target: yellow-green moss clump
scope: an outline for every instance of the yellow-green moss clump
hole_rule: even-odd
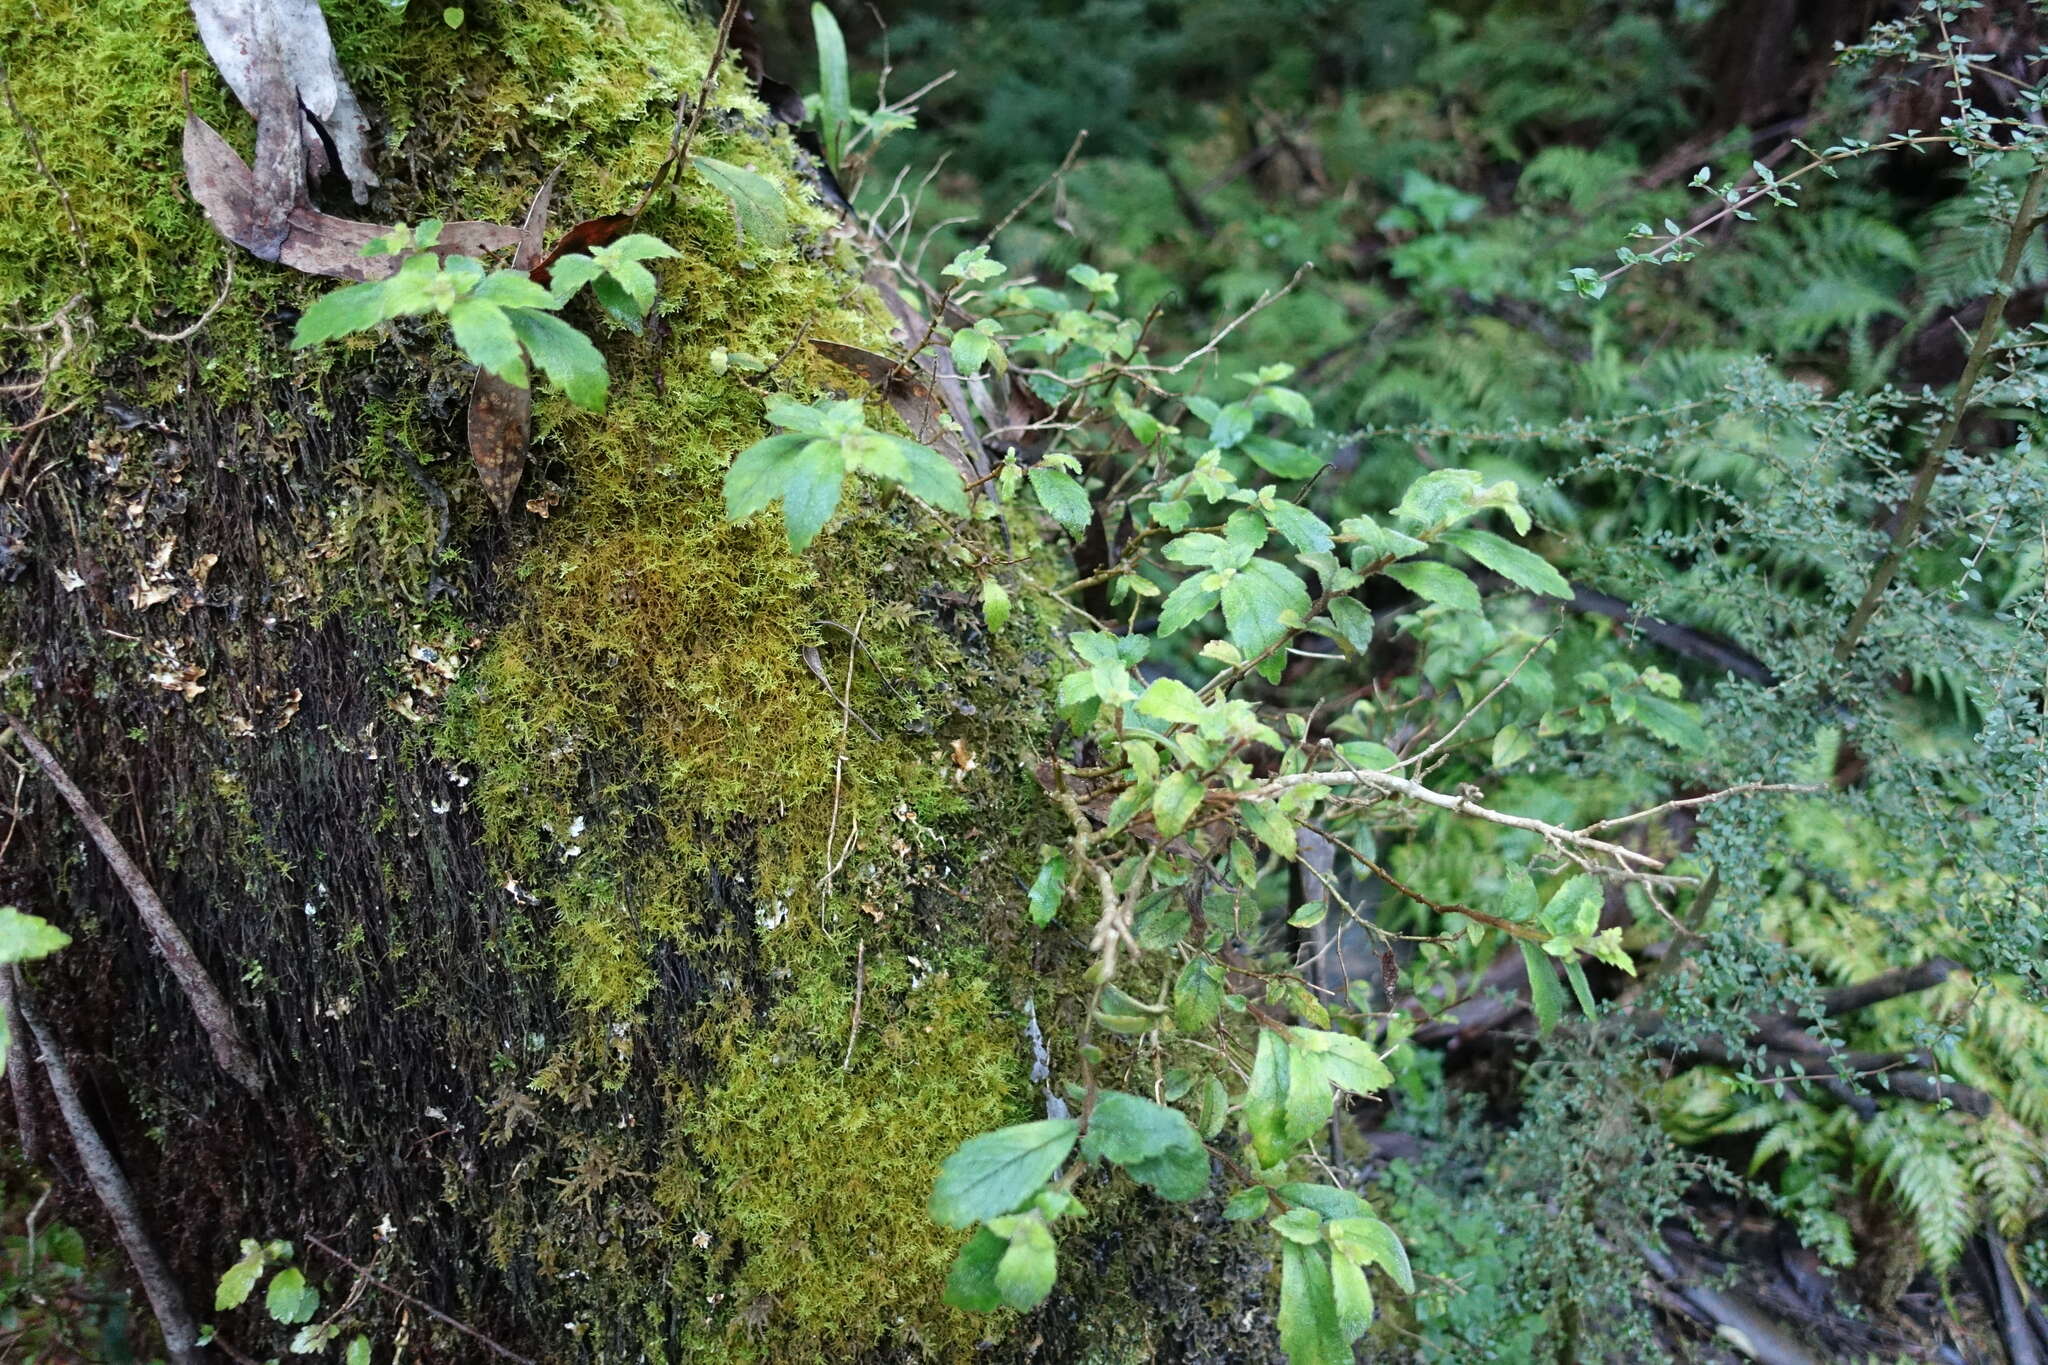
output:
[[[445,1198],[539,1302],[520,1316],[566,1333],[550,1358],[839,1360],[861,1351],[963,1357],[979,1328],[937,1302],[954,1243],[922,1211],[938,1161],[966,1135],[1028,1114],[1022,1039],[982,925],[1015,917],[1016,879],[990,848],[1036,815],[1022,753],[1041,738],[1034,709],[991,700],[1031,669],[978,634],[967,544],[898,496],[850,484],[844,521],[796,558],[774,514],[727,526],[720,484],[734,453],[761,437],[764,397],[860,387],[797,343],[803,334],[882,345],[880,316],[796,174],[793,150],[727,63],[697,149],[769,174],[791,202],[794,234],[774,248],[742,239],[726,199],[688,174],[638,224],[678,248],[647,334],[631,337],[573,310],[611,358],[612,402],[596,417],[540,393],[527,487],[547,509],[495,528],[459,445],[468,372],[439,335],[419,328],[294,356],[286,310],[330,286],[236,255],[234,291],[191,351],[144,341],[125,321],[181,326],[211,302],[230,254],[181,192],[179,71],[192,71],[195,107],[246,151],[249,122],[219,87],[183,6],[151,0],[39,0],[0,11],[13,94],[49,171],[36,168],[20,121],[0,120],[0,315],[35,322],[83,288],[95,326],[59,382],[86,389],[117,373],[128,391],[165,400],[191,377],[214,404],[260,408],[281,389],[309,393],[353,448],[309,490],[320,554],[274,570],[306,577],[304,615],[427,642],[462,666],[445,688],[407,689],[399,660],[386,678],[405,760],[459,771],[504,899],[449,911],[492,916],[494,959],[469,965],[570,1005],[566,1037],[478,1041],[450,1022],[452,1052],[495,1051],[477,1090],[497,1093],[484,1140],[532,1150],[510,1187],[478,1190],[450,1164]],[[633,204],[664,159],[677,95],[694,91],[709,58],[709,29],[662,0],[472,2],[452,32],[435,5],[326,4],[345,70],[387,136],[368,219],[517,218],[557,164],[556,227]],[[713,367],[713,349],[786,359],[765,382]],[[488,547],[488,574],[452,562],[467,544]],[[451,602],[429,591],[441,576],[467,584]],[[953,765],[954,739],[978,760],[971,776]],[[70,230],[52,181],[68,190],[79,230]],[[366,828],[416,816],[364,810]],[[369,939],[403,952],[397,930]],[[433,893],[394,885],[394,902]]]

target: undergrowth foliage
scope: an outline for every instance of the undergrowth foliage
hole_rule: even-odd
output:
[[[739,454],[723,484],[730,519],[779,516],[791,551],[805,553],[843,510],[849,474],[898,490],[973,551],[985,625],[1057,634],[1054,706],[1066,731],[1037,774],[1065,829],[1018,870],[1034,930],[1088,956],[1080,981],[1045,980],[1035,1017],[1074,1021],[1052,1039],[1043,1115],[965,1141],[936,1174],[930,1217],[965,1233],[945,1299],[974,1312],[1030,1311],[1055,1289],[1061,1247],[1113,1172],[1171,1203],[1221,1196],[1224,1218],[1260,1226],[1278,1271],[1277,1335],[1293,1365],[1347,1362],[1395,1289],[1442,1342],[1469,1329],[1578,1339],[1601,1309],[1628,1318],[1626,1240],[1676,1212],[1673,1182],[1708,1169],[1673,1152],[1644,1115],[1684,1142],[1754,1134],[1753,1172],[1817,1251],[1854,1260],[1853,1201],[1887,1200],[1940,1272],[1983,1227],[2024,1239],[2045,1212],[2047,857],[2048,469],[2040,457],[2048,325],[2007,318],[2005,303],[2042,274],[2048,143],[2034,120],[1982,111],[1952,11],[1933,9],[1844,56],[1908,65],[1954,95],[1953,118],[1701,171],[1635,226],[1597,214],[1636,166],[1623,149],[1552,148],[1521,169],[1521,206],[1583,214],[1622,240],[1613,268],[1570,263],[1573,241],[1513,239],[1474,190],[1405,167],[1376,218],[1405,321],[1363,374],[1323,384],[1272,318],[1311,318],[1293,279],[1219,269],[1206,282],[1227,322],[1196,345],[1159,342],[1117,256],[1016,277],[986,241],[961,250],[922,292],[944,321],[913,345],[949,383],[1015,387],[1048,414],[999,431],[980,472],[900,433],[888,407],[805,388],[757,362],[771,436]],[[1518,964],[1544,1051],[1512,1155],[1482,1176],[1534,1295],[1494,1318],[1432,1302],[1404,1243],[1471,1253],[1444,1201],[1402,1174],[1376,1192],[1348,1180],[1335,1120],[1346,1097],[1412,1098],[1440,1082],[1412,1037],[1502,954]],[[546,291],[426,254],[307,313],[300,337],[319,341],[407,312],[445,312],[469,356],[516,383],[537,366],[577,397],[589,367],[561,363],[543,319],[601,274],[644,311],[625,238],[618,268],[597,260]],[[1939,158],[1957,193],[1906,228],[1877,214],[1862,169],[1901,156]],[[1979,298],[1965,370],[1952,386],[1900,383],[1903,337]],[[1935,990],[1835,1019],[1822,992],[1939,955],[1960,964]],[[1685,345],[1644,364],[1621,304],[1689,288]],[[1521,316],[1581,329],[1585,359],[1517,386]],[[1743,641],[1727,668],[1648,653],[1615,616]],[[1520,79],[1475,100],[1498,137],[1550,111]],[[1793,1075],[1756,1033],[1762,1017],[1805,1032],[1822,1075]],[[820,97],[828,146],[857,139],[842,70]],[[1561,1235],[1532,1169],[1573,1194]],[[1596,1113],[1594,1086],[1622,1092],[1643,1115]],[[1581,583],[1626,597],[1624,612],[1595,615]],[[1750,252],[1709,244],[1736,224],[1763,234]],[[1818,382],[1794,354],[1826,350],[1835,371]],[[1623,1185],[1648,1170],[1664,1183],[1640,1198]],[[1474,302],[1550,312],[1455,314]],[[1625,105],[1665,134],[1670,111]],[[1614,1328],[1649,1358],[1639,1322]],[[1648,1050],[1687,1066],[1655,1077]]]

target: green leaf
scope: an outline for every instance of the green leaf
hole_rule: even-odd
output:
[[[996,1268],[994,1282],[1003,1304],[1017,1311],[1028,1311],[1043,1301],[1056,1279],[1057,1251],[1050,1231],[1041,1217],[1033,1213],[1018,1218],[1012,1226],[1007,1248]]]
[[[731,201],[738,230],[743,240],[751,240],[771,248],[783,246],[789,238],[788,208],[780,190],[775,182],[755,172],[708,156],[696,155],[691,158],[693,166]]]
[[[1355,568],[1384,558],[1398,559],[1424,552],[1428,547],[1427,543],[1398,531],[1382,526],[1370,516],[1360,515],[1343,520],[1340,524],[1340,532],[1354,541],[1353,560]]]
[[[1381,571],[1420,597],[1457,610],[1479,611],[1481,604],[1477,589],[1463,573],[1447,565],[1431,561],[1411,561],[1391,565]]]
[[[1466,469],[1440,469],[1422,475],[1411,484],[1392,515],[1419,528],[1418,534],[1428,537],[1483,510],[1496,507],[1506,513],[1519,535],[1529,530],[1529,516],[1520,504],[1518,488],[1507,479],[1488,486],[1479,472]]]
[[[1281,565],[1261,558],[1244,566],[1223,586],[1220,598],[1231,642],[1248,658],[1257,657],[1285,637],[1291,628],[1303,625],[1312,602],[1300,578]]]
[[[290,1342],[289,1350],[296,1354],[315,1354],[325,1350],[340,1333],[340,1325],[332,1323],[309,1324],[299,1329]]]
[[[1222,1216],[1228,1221],[1247,1221],[1261,1216],[1272,1205],[1268,1187],[1261,1185],[1253,1185],[1235,1192],[1226,1202]]]
[[[1439,539],[1463,552],[1526,590],[1548,597],[1570,600],[1573,595],[1570,583],[1547,562],[1533,552],[1486,531],[1469,528],[1446,531]]]
[[[1531,1004],[1538,1021],[1540,1034],[1547,1035],[1561,1018],[1564,1000],[1563,992],[1557,981],[1551,959],[1534,943],[1525,939],[1517,939],[1524,960],[1531,991]]]
[[[728,471],[724,486],[727,520],[737,522],[765,508],[781,496],[786,478],[785,465],[794,452],[812,441],[812,437],[794,432],[764,438],[739,454]]]
[[[946,1304],[970,1312],[989,1312],[1001,1305],[1002,1297],[996,1282],[997,1270],[1010,1245],[1007,1241],[983,1226],[957,1252],[946,1281],[942,1297]]]
[[[1495,735],[1492,745],[1490,764],[1494,769],[1504,769],[1520,761],[1533,751],[1533,740],[1519,725],[1509,724],[1503,726]]]
[[[1393,1075],[1373,1047],[1365,1040],[1337,1032],[1296,1027],[1292,1032],[1296,1050],[1319,1055],[1329,1083],[1353,1094],[1374,1095],[1392,1085]]]
[[[1100,1091],[1081,1145],[1082,1156],[1091,1160],[1105,1160],[1124,1167],[1174,1149],[1198,1150],[1201,1142],[1191,1124],[1178,1110],[1126,1092],[1107,1090]]]
[[[1279,1186],[1278,1193],[1285,1202],[1313,1209],[1329,1220],[1367,1216],[1373,1211],[1364,1200],[1354,1193],[1331,1186],[1304,1182],[1291,1182]]]
[[[1168,838],[1176,837],[1183,831],[1202,803],[1206,791],[1200,779],[1185,769],[1176,769],[1159,784],[1152,801],[1153,818],[1160,834]]]
[[[1174,1016],[1176,1024],[1182,1032],[1195,1033],[1208,1028],[1221,1013],[1223,992],[1223,972],[1219,966],[1203,958],[1196,958],[1187,963],[1176,978],[1174,990]]]
[[[1563,963],[1566,977],[1583,1013],[1589,1018],[1598,1018],[1597,1006],[1581,964],[1575,957],[1565,959]]]
[[[1298,854],[1297,832],[1293,824],[1270,803],[1262,801],[1245,801],[1239,803],[1237,809],[1247,828],[1268,848],[1286,860],[1293,861]]]
[[[467,358],[484,370],[519,388],[527,387],[529,378],[520,343],[503,308],[491,302],[471,296],[456,301],[450,308],[449,319],[454,339]]]
[[[1270,1221],[1273,1230],[1288,1240],[1305,1245],[1314,1245],[1323,1241],[1323,1219],[1319,1213],[1304,1207],[1293,1207]]]
[[[307,1283],[298,1267],[286,1266],[273,1275],[266,1292],[266,1308],[272,1318],[279,1323],[290,1325],[310,1321],[321,1300],[317,1289]]]
[[[1655,695],[1643,694],[1635,698],[1635,720],[1658,739],[1671,747],[1690,753],[1700,753],[1706,746],[1706,734],[1699,722],[1697,707],[1687,703],[1667,700]]]
[[[1324,467],[1325,459],[1314,451],[1298,444],[1273,437],[1255,433],[1246,436],[1238,445],[1238,450],[1268,472],[1281,479],[1300,479],[1312,476]]]
[[[1056,853],[1047,859],[1036,875],[1027,895],[1028,911],[1033,922],[1041,928],[1052,921],[1061,906],[1068,870],[1066,855]]]
[[[475,300],[498,304],[502,307],[523,307],[546,309],[557,305],[549,290],[534,282],[523,270],[497,270],[488,275],[469,297]],[[558,262],[553,276],[559,277],[561,267],[570,257]]]
[[[825,442],[814,441],[798,449],[784,462],[785,474],[782,496],[786,528],[791,549],[800,552],[807,547],[836,511],[843,483],[844,465],[840,455]]]
[[[1352,597],[1344,596],[1332,599],[1328,606],[1329,617],[1345,643],[1355,651],[1362,653],[1370,648],[1375,632],[1375,623],[1371,613]]]
[[[1217,448],[1227,450],[1237,445],[1251,430],[1256,420],[1256,413],[1246,403],[1238,402],[1227,405],[1204,419],[1210,424],[1209,439]]]
[[[1203,575],[1196,575],[1183,580],[1162,602],[1158,634],[1162,636],[1171,635],[1209,614],[1217,606],[1221,595],[1218,591],[1203,587]]]
[[[929,1203],[929,1215],[946,1226],[962,1228],[1009,1212],[1020,1206],[1044,1184],[1074,1147],[1080,1125],[1073,1119],[1050,1119],[1007,1127],[969,1140],[944,1162]]]
[[[345,1354],[344,1365],[370,1365],[372,1354],[371,1344],[367,1336],[359,1334],[350,1341]]]
[[[1093,509],[1086,492],[1072,476],[1062,471],[1039,465],[1030,469],[1027,477],[1036,498],[1045,511],[1069,531],[1077,536],[1086,531],[1093,515]]]
[[[583,253],[571,253],[558,258],[550,268],[549,305],[558,308],[567,302],[587,284],[603,275],[602,269],[590,255]]]
[[[881,439],[891,445],[903,461],[902,472],[894,478],[908,491],[929,504],[956,515],[965,515],[968,510],[964,483],[958,469],[947,459],[925,445],[903,438],[886,436]]]
[[[1369,1329],[1374,1315],[1374,1300],[1362,1270],[1357,1264],[1341,1256],[1332,1256],[1330,1264],[1334,1304],[1341,1333],[1347,1341],[1354,1341]]]
[[[1375,1264],[1385,1271],[1405,1293],[1414,1294],[1415,1286],[1412,1269],[1405,1249],[1392,1227],[1376,1217],[1358,1216],[1335,1220],[1328,1226],[1329,1238],[1338,1255],[1357,1264]]]
[[[1298,551],[1305,554],[1326,552],[1334,547],[1334,536],[1327,524],[1312,512],[1292,502],[1275,501],[1272,505],[1261,509],[1271,526]]]
[[[992,633],[1001,633],[1011,616],[1012,602],[1008,592],[1001,582],[994,578],[983,579],[981,597],[984,622]]]
[[[820,107],[817,114],[827,165],[835,170],[841,167],[851,119],[847,53],[842,32],[831,10],[822,3],[814,3],[811,10],[815,42],[818,50],[820,81]]]
[[[962,376],[972,376],[979,373],[995,349],[994,339],[982,331],[963,327],[954,332],[949,348],[957,373]]]
[[[384,284],[381,280],[350,285],[323,294],[306,308],[295,327],[292,343],[293,349],[299,349],[377,326],[385,320]]]
[[[1184,938],[1191,926],[1192,918],[1185,906],[1182,891],[1175,889],[1151,895],[1135,914],[1132,928],[1139,945],[1147,951],[1165,951],[1174,947]]]
[[[250,1296],[267,1263],[263,1249],[256,1247],[231,1266],[222,1276],[218,1284],[214,1301],[215,1311],[224,1312],[240,1307]],[[246,1248],[256,1244],[244,1242]]]
[[[0,964],[18,963],[41,959],[69,945],[73,941],[69,935],[40,917],[23,912],[12,906],[0,907]]]
[[[1557,889],[1544,906],[1537,919],[1538,924],[1553,935],[1581,940],[1589,938],[1597,929],[1604,902],[1603,888],[1598,879],[1589,874],[1580,873],[1570,878]]]
[[[1327,914],[1328,905],[1326,900],[1314,900],[1305,903],[1295,909],[1289,916],[1287,922],[1292,928],[1312,928],[1323,922]]]
[[[1159,1027],[1162,1011],[1136,999],[1113,984],[1104,987],[1098,1000],[1094,1016],[1097,1021],[1113,1032],[1127,1036],[1139,1036]]]
[[[514,308],[504,312],[533,362],[557,385],[572,402],[590,411],[603,410],[608,386],[608,374],[603,356],[585,335],[550,313],[536,309]]]
[[[1151,683],[1134,705],[1141,715],[1164,720],[1172,724],[1198,725],[1208,716],[1208,709],[1193,689],[1177,679],[1160,677]]]
[[[1281,1242],[1282,1279],[1280,1305],[1276,1316],[1281,1346],[1291,1365],[1352,1365],[1352,1352],[1336,1307],[1327,1254],[1320,1248],[1285,1240]]]
[[[1243,1102],[1243,1118],[1260,1166],[1273,1166],[1287,1156],[1292,1146],[1286,1134],[1286,1111],[1289,1076],[1289,1058],[1286,1043],[1272,1029],[1261,1029],[1257,1041],[1253,1067]]]

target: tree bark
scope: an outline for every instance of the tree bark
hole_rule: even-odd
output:
[[[0,896],[65,928],[76,942],[31,970],[37,1006],[68,1041],[77,1092],[186,1295],[206,1304],[242,1238],[320,1241],[390,1286],[535,1360],[818,1360],[986,1358],[1067,1358],[1128,1348],[1178,1360],[1270,1359],[1262,1271],[1234,1224],[1130,1215],[1117,1189],[1090,1194],[1097,1229],[1066,1249],[1063,1287],[1032,1321],[971,1319],[938,1302],[956,1236],[923,1212],[938,1161],[973,1132],[1039,1115],[1020,1018],[1034,981],[1080,970],[1077,946],[1029,930],[1017,875],[1057,826],[1029,774],[1048,733],[1042,623],[991,636],[974,609],[980,533],[849,485],[846,515],[799,559],[774,515],[726,526],[719,485],[732,454],[763,435],[763,398],[866,391],[797,338],[886,347],[887,318],[861,281],[860,246],[807,198],[795,149],[730,64],[720,76],[697,146],[775,178],[796,219],[787,247],[741,239],[730,203],[687,175],[638,224],[680,250],[643,336],[572,313],[608,354],[611,401],[595,418],[538,389],[530,467],[502,519],[470,470],[463,425],[472,372],[436,330],[401,322],[375,342],[292,352],[291,321],[324,286],[228,246],[181,191],[179,72],[198,112],[247,154],[252,126],[225,94],[183,9],[43,0],[0,15],[10,100],[0,139],[0,425],[0,702],[49,747],[134,874],[111,866],[56,789],[29,774]],[[329,188],[322,209],[385,224],[440,216],[515,225],[554,166],[556,227],[631,207],[668,150],[673,109],[704,78],[711,28],[653,0],[568,5],[472,4],[452,29],[435,6],[328,5],[337,50],[383,150],[366,207]],[[267,1083],[253,1096],[221,1069],[182,991],[125,902],[146,885],[213,983]],[[476,1343],[372,1287],[344,1319],[385,1342],[403,1317],[414,1359],[475,1359]],[[258,1296],[221,1325],[246,1351],[277,1354]],[[788,359],[764,380],[717,363],[717,351]]]

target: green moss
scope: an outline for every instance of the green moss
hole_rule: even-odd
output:
[[[815,1011],[797,1002],[737,1056],[676,1131],[681,1144],[656,1191],[659,1201],[709,1233],[706,1267],[722,1267],[739,1306],[769,1326],[779,1348],[749,1358],[786,1360],[814,1351],[824,1358],[867,1332],[848,1333],[847,1324],[910,1324],[907,1338],[942,1356],[965,1354],[986,1324],[934,1307],[933,1296],[960,1238],[929,1220],[922,1207],[938,1162],[966,1137],[1019,1117],[1011,1030],[984,979],[938,971],[912,987],[913,970],[899,959],[876,959],[863,994],[863,1024],[848,1065],[840,1026],[851,1018],[851,981],[841,981],[830,1007]]]

